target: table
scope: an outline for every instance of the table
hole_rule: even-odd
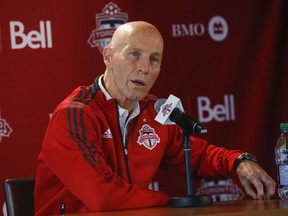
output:
[[[144,208],[138,209],[124,210],[104,212],[87,213],[77,214],[64,214],[70,216],[199,216],[197,215],[204,216],[259,216],[257,215],[266,216],[288,216],[288,200],[273,199],[269,200],[246,200],[225,201],[213,203],[213,206],[203,207],[175,208],[173,208],[166,206],[162,207]]]

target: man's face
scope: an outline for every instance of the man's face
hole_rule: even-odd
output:
[[[147,31],[143,31],[139,34],[133,34],[123,38],[123,40],[113,48],[108,48],[107,52],[109,53],[110,63],[106,65],[110,74],[110,79],[108,88],[112,97],[118,99],[118,100],[127,99],[132,101],[139,100],[146,96],[152,87],[159,74],[161,64],[163,48],[163,42],[159,35],[148,29]]]

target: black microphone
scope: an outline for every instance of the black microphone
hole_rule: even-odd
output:
[[[169,119],[174,122],[179,126],[181,127],[184,132],[190,133],[194,132],[199,134],[203,134],[207,133],[207,129],[203,124],[198,121],[193,119],[193,118],[182,111],[178,108],[177,107],[173,109],[169,116]],[[158,114],[160,110],[162,105],[166,102],[166,99],[159,99],[155,102],[154,107],[155,110]]]

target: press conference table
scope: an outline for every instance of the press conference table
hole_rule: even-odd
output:
[[[199,216],[197,215],[204,216],[259,216],[257,215],[266,216],[288,216],[288,200],[270,199],[272,200],[252,200],[241,200],[229,201],[215,202],[212,206],[204,207],[175,208],[167,207],[169,206],[162,207],[146,208],[127,210],[114,211],[104,212],[91,213],[73,214],[64,214],[70,216]]]

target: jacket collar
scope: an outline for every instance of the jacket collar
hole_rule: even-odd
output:
[[[96,95],[97,91],[99,91],[102,93],[97,95],[97,100],[101,100],[105,107],[109,109],[111,109],[111,106],[115,107],[116,105],[117,107],[117,101],[111,97],[104,87],[102,83],[99,86],[99,84],[102,80],[103,74],[98,76],[97,76],[94,82],[90,87],[90,90],[93,95]],[[151,94],[148,94],[146,97],[139,101],[139,105],[140,109],[141,110],[149,104],[149,103],[157,100],[157,97]]]

